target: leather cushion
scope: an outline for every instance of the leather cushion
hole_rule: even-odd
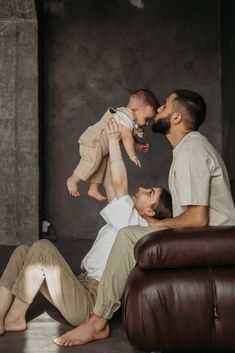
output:
[[[168,229],[151,233],[143,237],[136,245],[134,251],[135,258],[140,268],[147,269],[159,269],[182,268],[205,266],[235,265],[235,226],[217,227],[209,227],[193,229]]]

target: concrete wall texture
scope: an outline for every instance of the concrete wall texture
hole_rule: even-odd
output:
[[[175,88],[187,88],[200,92],[205,98],[208,108],[207,120],[201,130],[221,152],[222,148],[221,97],[221,75],[220,0],[200,0],[196,1],[184,0],[144,0],[140,1],[114,0],[72,0],[60,1],[46,0],[44,4],[44,33],[45,101],[44,132],[45,154],[44,176],[45,184],[44,216],[53,224],[60,238],[95,236],[103,222],[98,213],[102,205],[86,196],[87,186],[84,182],[81,186],[82,197],[75,199],[68,195],[65,184],[65,180],[73,170],[79,160],[77,140],[80,134],[90,125],[96,122],[110,105],[115,107],[126,104],[130,92],[142,87],[152,89],[161,101]],[[130,193],[134,192],[139,185],[150,186],[161,185],[166,186],[172,151],[165,137],[151,133],[151,129],[146,129],[146,139],[151,145],[151,150],[148,155],[141,156],[142,167],[140,170],[127,160]]]
[[[235,20],[235,2],[226,0],[221,2],[222,33],[222,85],[223,110],[222,113],[223,118],[222,122],[223,132],[222,136],[223,156],[228,169],[229,175],[231,180],[235,180],[235,164],[234,160],[235,152],[235,143],[234,139],[235,133],[234,105],[235,99],[235,64],[234,66],[235,58],[235,28],[234,24]]]
[[[33,1],[25,0],[18,1],[0,0],[0,7],[0,171],[0,244],[14,244],[32,241],[38,239],[38,114],[37,79],[38,75],[37,66],[37,20]]]

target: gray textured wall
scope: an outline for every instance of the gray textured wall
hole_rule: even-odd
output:
[[[14,244],[22,242],[30,242],[38,238],[38,143],[37,81],[37,20],[33,1],[27,0],[16,1],[10,0],[0,0],[0,7],[0,244]]]
[[[235,91],[235,25],[234,27],[235,19],[235,3],[227,0],[223,0],[221,3],[222,7],[222,16],[221,14],[222,22],[222,70],[223,74],[222,79],[223,115],[222,125],[223,135],[222,134],[223,141],[223,156],[228,169],[229,175],[231,180],[235,180],[235,124],[234,113]]]
[[[143,87],[151,88],[162,101],[174,88],[187,88],[198,91],[205,97],[208,107],[207,120],[201,131],[208,135],[213,144],[221,151],[221,94],[220,4],[219,0],[200,0],[196,1],[184,0],[147,0],[143,1],[111,0],[74,0],[58,1],[46,0],[45,5],[44,32],[45,48],[45,194],[45,215],[54,225],[60,238],[73,237],[95,236],[97,230],[103,222],[96,216],[102,205],[85,196],[87,185],[82,185],[82,196],[77,199],[71,198],[67,193],[65,182],[78,161],[78,152],[77,139],[85,128],[99,119],[109,105],[118,106],[125,104],[130,91]],[[140,185],[166,185],[171,156],[171,148],[164,137],[154,134],[148,129],[146,138],[151,145],[151,151],[147,156],[141,157],[143,169],[139,169],[127,161],[131,193]],[[144,4],[138,8],[134,3]]]

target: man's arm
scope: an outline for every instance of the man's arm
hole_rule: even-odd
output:
[[[176,217],[162,220],[158,220],[153,218],[148,217],[147,221],[151,226],[155,226],[171,228],[186,228],[203,227],[208,225],[209,219],[209,210],[208,206],[188,206],[188,208],[180,215]]]
[[[112,181],[113,187],[117,198],[121,198],[123,196],[128,194],[128,181],[126,168],[122,156],[119,142],[120,130],[119,126],[113,118],[107,124],[107,134],[109,142],[110,167],[111,171]]]

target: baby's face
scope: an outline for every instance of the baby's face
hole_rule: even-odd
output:
[[[156,113],[154,109],[150,106],[149,105],[147,106],[140,106],[135,109],[134,110],[135,118],[137,123],[139,127],[142,127],[148,125],[149,121],[153,119]]]

